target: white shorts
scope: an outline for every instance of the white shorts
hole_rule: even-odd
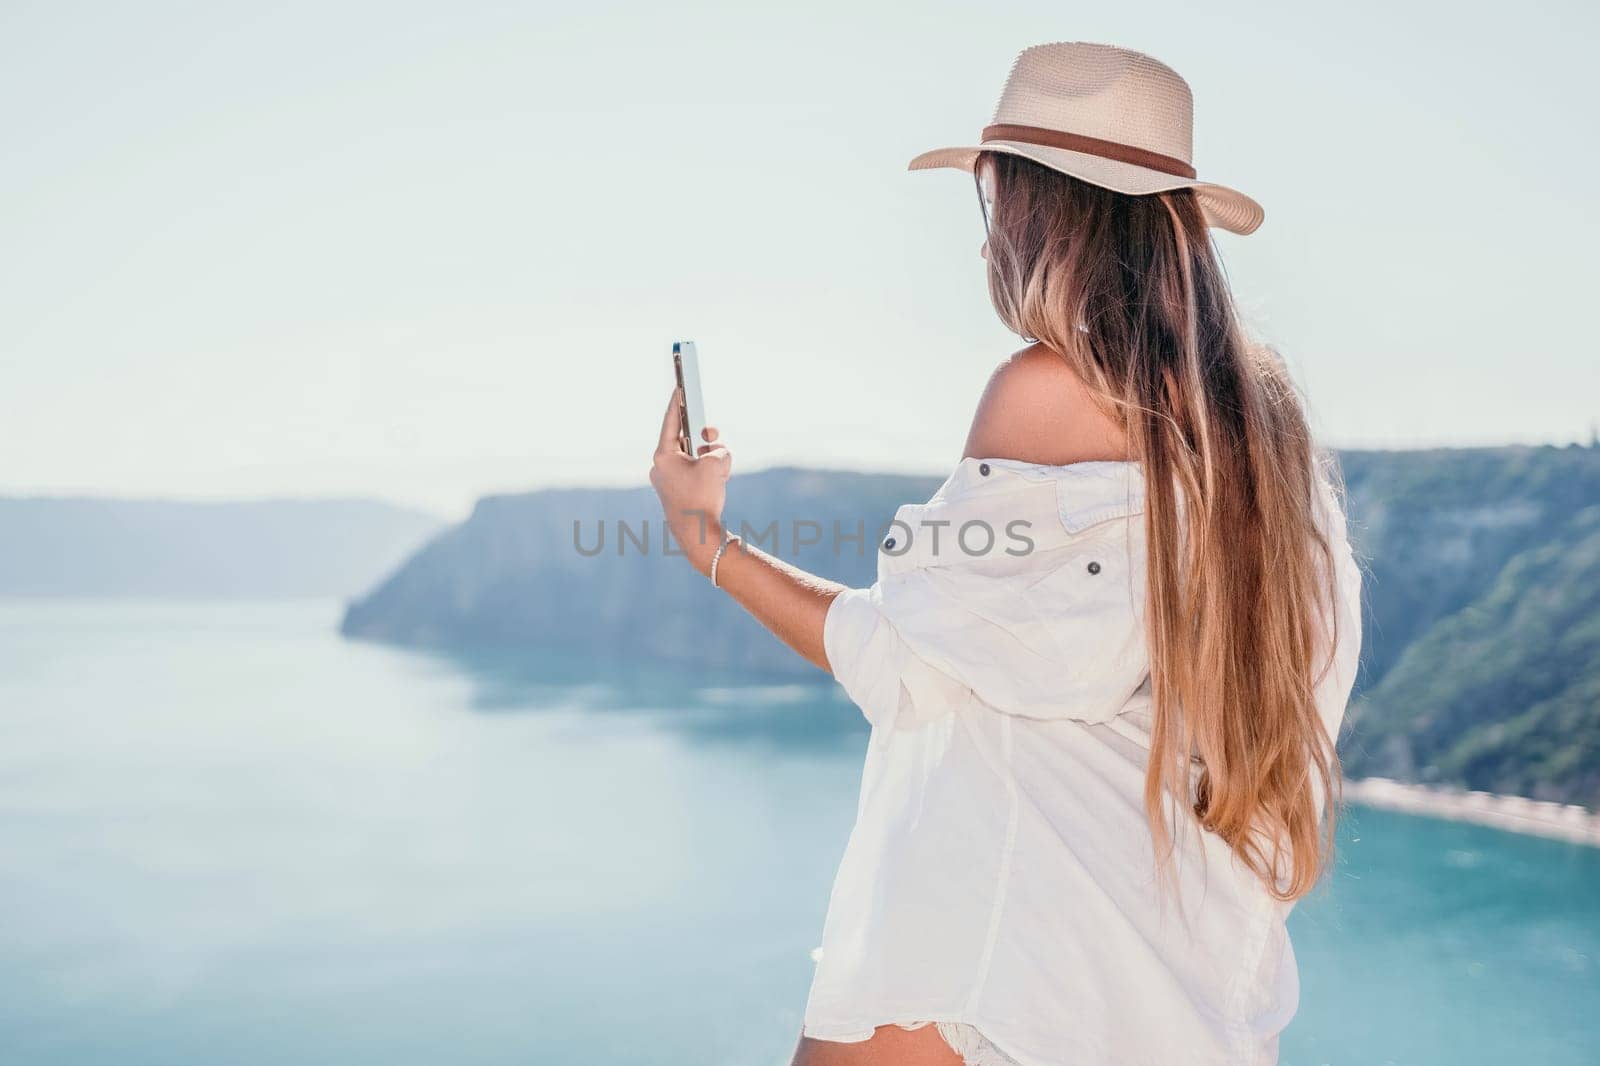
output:
[[[946,1043],[961,1056],[965,1066],[1018,1066],[1016,1061],[985,1038],[978,1029],[968,1023],[939,1021],[933,1023]],[[930,1024],[926,1021],[907,1023],[896,1023],[901,1029],[914,1030]]]

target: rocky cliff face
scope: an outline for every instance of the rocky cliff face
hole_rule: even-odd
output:
[[[1342,747],[1349,773],[1444,782],[1600,806],[1600,448],[1546,447],[1341,452],[1353,542],[1367,572],[1363,664]],[[348,635],[410,644],[568,647],[626,662],[645,658],[782,676],[816,673],[683,563],[664,556],[659,509],[649,489],[553,490],[483,500],[469,520],[439,536],[369,595],[350,605],[343,627]],[[810,570],[855,586],[872,582],[877,533],[901,503],[927,499],[941,478],[785,469],[735,476],[729,518],[778,536],[776,553]]]
[[[1369,568],[1363,671],[1340,750],[1348,773],[1452,784],[1600,808],[1600,449],[1514,447],[1391,453],[1365,452],[1345,456],[1353,537]]]
[[[372,593],[351,605],[342,626],[347,635],[407,644],[563,646],[624,660],[646,658],[781,675],[814,675],[816,670],[796,657],[680,559],[668,556],[659,505],[650,489],[622,490],[561,489],[483,499],[466,522],[438,537]],[[741,520],[764,537],[760,546],[817,573],[849,584],[869,585],[875,572],[876,535],[900,503],[928,498],[942,479],[781,468],[734,477],[728,523],[737,529]]]

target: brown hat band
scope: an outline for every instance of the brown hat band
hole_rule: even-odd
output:
[[[1044,128],[1022,125],[998,124],[986,127],[982,134],[982,142],[1001,140],[1013,141],[1079,152],[1191,179],[1197,177],[1194,168],[1179,159],[1120,143]]]

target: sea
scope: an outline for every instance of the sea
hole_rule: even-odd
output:
[[[831,681],[767,683],[529,651],[421,652],[347,640],[338,635],[339,603],[0,601],[0,1064],[430,1064],[785,1066],[795,1048],[829,889],[853,819],[867,732],[859,714]],[[1301,1008],[1283,1038],[1281,1062],[1295,1066],[1591,1066],[1600,1061],[1600,849],[1350,805],[1341,820],[1337,866],[1290,917],[1301,977]]]

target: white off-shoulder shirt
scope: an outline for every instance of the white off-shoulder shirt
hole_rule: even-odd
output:
[[[824,644],[834,675],[871,723],[857,814],[831,893],[803,1024],[807,1037],[848,1042],[866,1040],[878,1025],[935,1020],[968,1023],[1023,1066],[1240,1066],[1276,1063],[1278,1036],[1298,1007],[1297,967],[1285,924],[1288,911],[1214,833],[1180,829],[1174,856],[1182,906],[1158,898],[1154,847],[1142,802],[1151,726],[1148,649],[1144,629],[1145,559],[1142,469],[1134,462],[1094,461],[1058,466],[963,459],[929,502],[901,507],[879,547],[877,582],[836,596],[825,620]],[[1316,691],[1323,723],[1335,737],[1354,682],[1361,637],[1360,574],[1346,536],[1344,515],[1319,474],[1317,513],[1337,559],[1338,644]]]

